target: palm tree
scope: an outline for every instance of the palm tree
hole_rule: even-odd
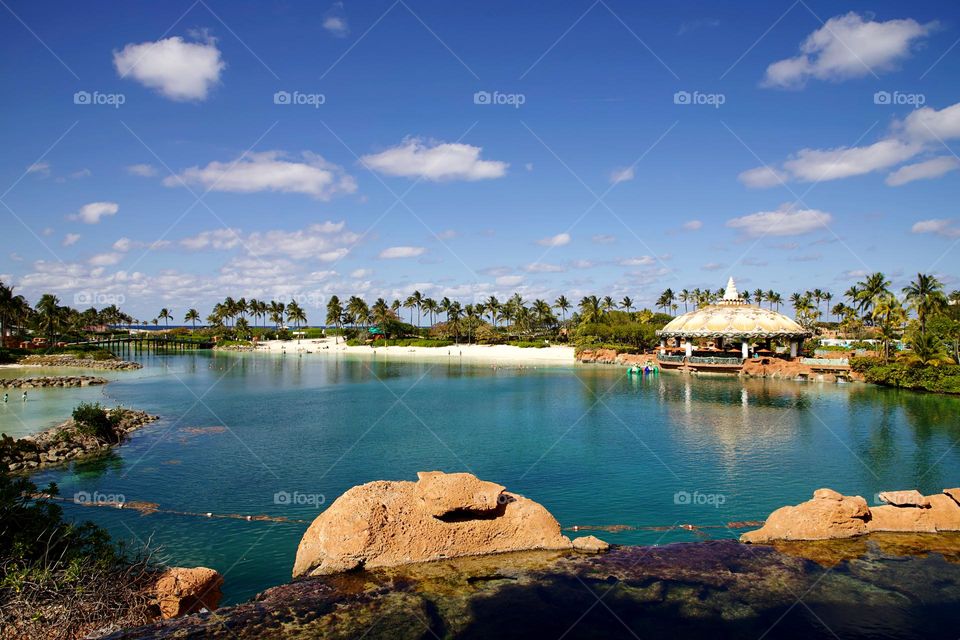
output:
[[[58,298],[52,294],[43,294],[35,307],[36,313],[37,325],[40,332],[47,337],[50,342],[55,342],[55,338],[61,327],[64,315],[62,306],[60,307]]]
[[[299,329],[302,324],[306,324],[307,320],[305,312],[295,300],[291,300],[291,302],[287,305],[286,310],[287,320],[294,323],[295,327]]]
[[[485,303],[485,307],[491,319],[493,327],[496,328],[497,324],[497,319],[501,310],[501,305],[497,298],[491,295]]]
[[[166,326],[169,326],[169,322],[172,318],[170,311],[166,308],[162,308],[159,313],[157,317],[158,320],[163,320]]]
[[[888,293],[876,296],[871,303],[872,309],[871,313],[874,324],[880,328],[880,333],[882,344],[884,361],[889,361],[889,345],[897,336],[907,319],[906,313],[901,304],[893,294]]]
[[[237,339],[248,339],[250,335],[250,327],[248,321],[242,317],[236,321],[234,328],[236,335]]]
[[[195,329],[196,323],[200,318],[199,312],[195,309],[191,308],[185,315],[184,322],[190,322]]]
[[[608,312],[612,310],[616,309],[617,306],[610,295],[604,297],[601,306],[604,312]]]
[[[421,310],[424,306],[425,299],[423,295],[419,291],[415,291],[408,299],[409,302],[412,302],[413,306],[417,309],[417,326],[420,327],[421,325]]]
[[[424,311],[428,312],[429,318],[429,323],[432,328],[434,322],[434,316],[440,312],[440,307],[437,302],[437,301],[431,298],[425,298],[422,303]]]
[[[556,319],[552,312],[551,306],[545,301],[541,299],[538,299],[533,302],[532,309],[535,321],[540,328],[550,327],[556,323]]]
[[[753,291],[753,299],[757,306],[762,306],[762,302],[764,301],[765,297],[765,293],[762,289],[758,288]]]
[[[562,294],[555,300],[554,305],[557,309],[561,311],[562,317],[562,322],[566,322],[566,315],[567,311],[571,308],[570,302]]]
[[[834,297],[832,293],[828,291],[824,291],[822,294],[822,299],[826,304],[826,308],[829,313],[830,305],[833,298]]]
[[[685,314],[688,310],[688,306],[687,308],[688,303],[691,299],[691,293],[686,289],[682,289],[678,296],[679,302],[682,302],[684,306],[684,310]]]
[[[943,311],[948,302],[943,292],[943,285],[934,275],[918,273],[916,279],[903,289],[907,303],[916,311],[921,335],[925,334],[927,321],[929,317]]]
[[[581,322],[587,324],[598,322],[602,315],[602,311],[600,303],[596,295],[584,296],[579,303]]]
[[[335,335],[335,344],[337,344],[344,310],[338,296],[333,295],[328,302],[326,308],[326,317],[325,321],[328,326],[332,324],[337,331]]]
[[[856,294],[855,298],[859,311],[865,316],[872,316],[872,312],[876,301],[883,296],[889,294],[890,281],[886,279],[885,275],[881,272],[877,272],[867,277],[866,281],[858,282],[856,286],[851,288]]]
[[[630,312],[633,306],[633,302],[628,296],[624,296],[620,303],[621,308],[622,308],[628,313]]]

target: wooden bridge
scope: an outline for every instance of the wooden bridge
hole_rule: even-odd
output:
[[[215,343],[211,340],[203,340],[164,335],[135,334],[131,335],[123,335],[99,337],[83,342],[73,343],[79,345],[88,345],[103,348],[111,351],[120,353],[141,352],[151,350],[159,352],[197,350],[195,349],[212,349]]]

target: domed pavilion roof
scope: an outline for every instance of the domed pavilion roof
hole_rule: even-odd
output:
[[[719,303],[702,307],[674,318],[657,334],[664,338],[718,338],[764,339],[771,338],[802,339],[813,335],[794,320],[774,311],[749,304],[739,296],[732,276],[728,282],[725,294]]]

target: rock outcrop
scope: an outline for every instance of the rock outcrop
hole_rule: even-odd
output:
[[[99,359],[88,357],[83,357],[71,354],[63,354],[41,355],[27,355],[19,360],[19,364],[29,366],[56,367],[74,367],[105,370],[124,370],[141,369],[143,365],[137,362],[125,361],[117,358]]]
[[[107,410],[107,415],[115,418],[113,438],[109,441],[81,432],[72,419],[66,421],[48,430],[19,439],[14,439],[4,435],[0,439],[0,467],[4,466],[12,472],[31,472],[46,468],[65,465],[71,461],[99,456],[126,440],[129,434],[158,419],[158,417],[141,411],[119,408]]]
[[[108,382],[105,378],[92,376],[42,376],[40,377],[14,378],[0,379],[0,388],[28,389],[33,388],[72,387],[84,387],[92,385],[102,385]]]
[[[861,496],[845,496],[829,489],[819,489],[814,494],[813,499],[795,506],[782,507],[771,513],[762,528],[742,534],[739,540],[749,543],[764,543],[783,540],[819,540],[848,538],[875,532],[896,532],[929,533],[960,531],[960,504],[954,497],[960,490],[948,489],[941,494],[925,496],[916,491],[883,492],[878,496],[888,504],[870,507]]]
[[[300,542],[293,571],[294,576],[328,574],[360,568],[385,567],[457,557],[536,549],[552,550],[572,548],[570,540],[561,533],[559,524],[543,506],[522,496],[507,492],[503,486],[480,480],[468,473],[420,472],[417,481],[376,481],[352,488],[341,496],[311,524]]]
[[[205,567],[187,568],[175,567],[169,569],[161,575],[156,584],[156,597],[162,619],[169,619],[199,612],[204,609],[211,611],[217,608],[222,597],[221,589],[224,579],[217,571]]]
[[[609,550],[610,546],[608,543],[594,536],[590,535],[576,538],[572,541],[573,548],[578,551],[589,553],[601,553]]]

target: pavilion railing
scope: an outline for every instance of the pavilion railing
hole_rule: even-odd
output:
[[[849,360],[846,358],[815,358],[804,357],[800,360],[804,364],[815,366],[845,366],[849,364]]]
[[[739,357],[704,356],[691,356],[689,360],[691,364],[707,364],[730,365],[742,365],[743,359]]]
[[[658,354],[657,359],[662,362],[683,362],[685,357],[684,355],[672,354]]]

